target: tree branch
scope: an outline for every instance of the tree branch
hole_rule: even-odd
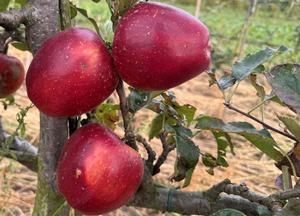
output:
[[[247,184],[233,184],[229,179],[225,179],[225,180],[215,185],[211,188],[205,192],[206,194],[214,200],[216,200],[221,193],[224,192],[228,194],[235,195],[243,198],[249,201],[257,203],[265,206],[272,210],[274,212],[276,212],[280,210],[283,206],[281,201],[277,199],[274,198],[274,196],[269,196],[269,197],[253,192],[252,193],[246,185]]]
[[[163,150],[161,154],[158,158],[153,168],[152,176],[153,175],[155,175],[160,172],[160,168],[161,166],[166,160],[169,153],[176,148],[176,146],[175,144],[171,145],[168,144],[166,139],[166,135],[165,133],[161,133],[160,135],[160,139],[162,144]]]
[[[290,134],[275,128],[269,125],[258,119],[250,114],[244,112],[233,106],[229,103],[224,103],[224,104],[227,108],[243,115],[255,121],[260,124],[264,127],[275,132],[291,139],[297,142],[299,141],[295,138],[295,137]]]
[[[7,52],[7,47],[8,49],[7,42],[10,37],[11,36],[9,32],[5,31],[4,32],[0,32],[0,53],[2,53],[6,54]]]
[[[0,26],[4,27],[7,30],[12,30],[16,28],[21,24],[28,25],[29,23],[34,21],[34,7],[28,4],[21,9],[20,10],[16,10],[14,9],[0,13]]]
[[[287,200],[287,199],[300,197],[300,188],[294,188],[296,189],[291,189],[271,195],[270,196],[274,197],[276,199],[283,200]]]
[[[28,142],[17,137],[9,134],[4,131],[1,119],[1,116],[0,119],[0,154],[1,156],[16,160],[17,161],[33,171],[37,171],[37,157],[38,151],[36,147],[32,145]],[[10,140],[7,144],[7,140],[9,139],[12,138],[12,140]]]
[[[244,184],[236,185],[238,184],[229,184],[225,186],[224,191],[225,193],[230,194],[237,195],[244,198],[248,200],[256,203],[261,204],[267,207],[275,213],[275,212],[279,211],[283,207],[283,203],[279,200],[272,196],[268,196],[268,197],[261,194],[255,193],[256,192],[251,192],[248,187]]]
[[[124,88],[124,85],[122,80],[120,80],[116,90],[119,98],[120,103],[120,107],[122,116],[125,133],[125,142],[131,147],[136,150],[138,150],[138,149],[135,138],[135,134],[130,123],[131,119],[128,107],[128,105]]]
[[[180,214],[189,215],[195,214],[199,215],[210,215],[215,212],[222,209],[227,208],[232,208],[243,212],[248,215],[254,216],[259,215],[259,211],[263,210],[270,213],[270,211],[264,206],[258,203],[252,202],[246,199],[239,196],[229,194],[223,194],[224,190],[228,190],[227,186],[231,184],[229,180],[225,180],[220,183],[214,186],[210,189],[206,191],[200,192],[186,192],[178,190],[161,187],[156,187],[150,184],[146,185],[142,185],[141,188],[137,193],[133,200],[129,204],[137,207],[150,208],[162,211],[176,212]],[[212,193],[217,195],[212,197]],[[152,191],[148,188],[152,187]]]
[[[145,138],[144,138],[140,135],[136,135],[136,140],[141,143],[142,143],[147,152],[148,156],[148,158],[146,162],[146,164],[149,170],[153,170],[153,163],[156,157],[156,155],[155,151],[154,151],[146,140]]]
[[[3,157],[9,158],[14,160],[25,166],[29,169],[35,172],[37,172],[37,155],[32,154],[28,152],[24,152],[17,150],[4,150],[0,149],[0,155]]]

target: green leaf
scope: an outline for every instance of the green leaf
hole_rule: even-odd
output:
[[[190,182],[193,171],[199,160],[200,152],[199,148],[195,144],[191,139],[192,133],[193,132],[189,129],[179,125],[175,126],[172,126],[176,134],[175,137],[177,154],[175,166],[175,171],[173,175],[172,180],[179,181],[185,179],[183,186],[184,187],[188,186]]]
[[[230,75],[225,75],[223,76],[217,81],[219,88],[223,91],[232,86],[236,83],[237,80],[232,76]]]
[[[21,50],[22,51],[28,51],[29,49],[29,48],[26,43],[14,41],[15,42],[11,42],[10,44],[17,49]]]
[[[20,136],[23,137],[25,136],[26,129],[25,124],[23,121],[22,124],[21,122],[19,126],[20,132]]]
[[[176,110],[179,114],[183,116],[183,120],[184,119],[186,123],[187,121],[187,126],[189,126],[193,120],[197,109],[194,106],[187,104],[184,105],[177,108],[176,109]]]
[[[234,152],[233,146],[234,147],[229,134],[225,132],[219,131],[212,131],[213,134],[217,142],[218,146],[218,152],[224,152],[220,155],[225,156],[226,154],[227,147],[230,147],[231,152],[234,156],[235,153]]]
[[[119,120],[119,105],[108,103],[103,103],[97,107],[95,113],[96,121],[105,125],[111,129],[114,130],[116,129],[116,124]]]
[[[298,64],[285,64],[281,65],[277,65],[267,74],[267,78],[271,86],[273,91],[280,99],[282,101],[293,108],[297,113],[299,116],[300,114],[300,87],[299,89],[300,83],[300,65]]]
[[[155,137],[160,133],[163,128],[164,123],[165,119],[165,115],[161,114],[159,115],[157,115],[152,121],[150,126],[149,135],[149,140],[153,139]]]
[[[204,130],[216,131],[220,131],[228,133],[235,133],[241,135],[249,141],[254,145],[261,151],[267,155],[274,160],[278,161],[282,160],[283,156],[276,148],[277,144],[270,134],[266,129],[258,130],[247,122],[237,122],[225,123],[220,119],[212,117],[206,116],[200,116],[197,120],[196,128]]]
[[[212,131],[213,134],[216,140],[218,146],[217,151],[217,157],[215,157],[209,153],[205,153],[202,158],[202,161],[205,166],[209,168],[207,171],[210,175],[214,175],[214,168],[219,167],[217,166],[227,167],[229,166],[226,160],[226,151],[228,147],[230,147],[233,154],[234,154],[233,149],[233,145],[231,142],[231,137],[227,133],[220,131]]]
[[[220,210],[217,212],[211,215],[212,216],[247,216],[244,213],[234,209],[226,208],[228,209],[224,209]]]
[[[77,8],[70,2],[69,1],[70,9],[70,19],[74,19],[77,15]]]
[[[133,88],[129,88],[130,92],[130,93],[127,99],[128,101],[129,111],[133,113],[137,112],[139,110],[147,105],[153,99],[161,93],[160,91],[149,92],[145,91],[138,90]]]
[[[102,0],[92,0],[93,2],[98,3]]]
[[[90,21],[90,22],[94,27],[96,31],[98,34],[99,35],[100,35],[100,31],[99,26],[98,26],[96,21],[92,18],[88,16],[88,14],[86,10],[75,6],[76,5],[70,4],[71,8],[71,13],[72,11],[72,10],[76,9],[77,11],[78,12]],[[74,13],[73,11],[73,15],[74,17]],[[71,15],[72,17],[72,12]]]
[[[146,98],[143,99],[145,103],[148,103],[146,108],[151,110],[159,114],[163,113],[166,115],[166,119],[168,119],[172,118],[180,124],[185,126],[189,126],[193,120],[197,109],[193,106],[189,104],[181,105],[177,102],[176,98],[173,92],[170,91],[162,93],[160,92],[156,93],[156,95],[161,94],[161,96],[157,99],[152,100],[149,104]]]
[[[25,118],[28,112],[32,107],[33,109],[33,105],[32,104],[28,106],[24,107],[26,108],[21,108],[20,106],[20,111],[16,114],[16,118],[18,123],[18,126],[13,134],[13,136],[18,135],[22,136],[23,138],[24,136],[26,131],[26,127]]]
[[[256,89],[257,93],[258,94],[256,95],[262,99],[264,99],[266,95],[266,93],[264,87],[257,82],[257,78],[256,74],[252,74],[250,77],[250,81],[252,86]]]
[[[10,95],[5,98],[1,100],[1,102],[3,105],[4,110],[5,110],[9,107],[8,106],[15,104],[15,99],[13,95]]]
[[[248,55],[243,59],[234,63],[233,67],[232,68],[232,73],[233,74],[224,76],[219,80],[218,81],[219,87],[223,90],[230,87],[234,85],[236,81],[241,81],[245,79],[250,75],[255,72],[257,71],[255,70],[261,71],[261,66],[260,65],[266,62],[272,58],[277,54],[287,51],[287,47],[281,46],[277,49],[273,49],[268,47],[253,54]]]
[[[282,171],[286,169],[285,167],[288,167],[289,174],[288,175],[294,175],[300,176],[300,143],[296,143],[290,151],[288,151],[287,155],[280,161],[275,164],[278,168],[282,170]],[[283,177],[287,177],[287,175],[285,175],[284,176],[285,172],[283,172]],[[288,181],[284,181],[282,182],[286,182]],[[293,171],[294,169],[295,173]]]
[[[185,174],[185,177],[184,182],[182,186],[182,188],[187,187],[190,183],[191,182],[193,173],[195,168],[191,168],[187,170]]]
[[[225,158],[221,156],[218,155],[217,162],[217,164],[223,167],[228,167],[229,165]]]
[[[247,56],[242,60],[235,63],[232,68],[232,76],[238,80],[243,80],[247,78],[252,72],[254,70],[260,65],[271,59],[275,54],[281,53],[287,51],[287,47],[281,46],[277,49],[275,49],[268,47],[253,54]]]
[[[290,132],[294,135],[299,142],[300,142],[300,125],[298,121],[294,118],[283,116],[279,117],[278,117],[285,125]]]
[[[214,156],[209,153],[205,153],[202,157],[202,163],[207,167],[214,168],[218,166],[217,161],[216,163],[216,158]]]
[[[0,5],[0,12],[5,11],[6,11],[10,2],[10,0],[1,0]]]

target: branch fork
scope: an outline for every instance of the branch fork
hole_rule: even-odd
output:
[[[11,10],[0,13],[0,25],[8,31],[14,30],[14,29],[18,28],[20,24],[28,25],[33,22],[34,22],[35,18],[34,19],[35,9],[29,4],[28,4],[19,10],[11,9]]]

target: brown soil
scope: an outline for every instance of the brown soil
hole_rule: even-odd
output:
[[[236,136],[234,140],[236,156],[234,156],[228,153],[229,168],[216,168],[214,177],[208,174],[205,168],[200,162],[196,169],[190,186],[184,190],[203,190],[224,179],[228,178],[237,183],[245,182],[253,191],[268,194],[276,190],[275,183],[275,179],[280,173],[274,165],[272,160],[261,154],[258,150],[243,139]],[[37,181],[36,174],[16,163],[11,160],[0,158],[0,215],[10,216],[23,215],[31,215],[34,202]],[[205,73],[196,78],[174,89],[179,102],[192,104],[198,108],[198,114],[206,114],[222,118],[228,121],[236,121],[246,120],[243,116],[225,109],[223,105],[223,96],[216,87],[208,87],[208,77]],[[253,88],[244,81],[239,87],[233,99],[233,103],[241,109],[246,111],[253,107],[258,101]],[[37,142],[39,135],[39,115],[37,109],[33,108],[29,112],[26,118],[27,127],[26,134],[27,138],[32,142]],[[177,185],[179,184],[169,182],[168,177],[172,174],[175,157],[174,151],[168,158],[167,162],[162,166],[161,173],[154,177],[160,182],[169,185]],[[202,152],[216,153],[216,145],[209,132],[205,132],[197,137],[196,142],[199,146]],[[5,111],[1,108],[1,113],[5,130],[13,131],[17,125],[15,115],[18,111],[17,107],[13,106]],[[125,207],[109,215],[167,215],[151,211],[138,210]],[[278,126],[273,118],[275,114],[287,113],[287,111],[279,109],[276,104],[271,104],[266,107],[265,122]],[[16,101],[24,107],[30,105],[24,85],[15,95]],[[137,126],[145,130],[147,124],[148,124],[150,112],[146,111],[141,111],[137,122]],[[13,49],[12,54],[20,57],[27,68],[31,58],[30,53],[22,53]],[[159,152],[161,149],[158,141],[155,139],[151,145]],[[284,138],[274,135],[281,143],[289,143]],[[289,144],[284,147],[288,148]]]

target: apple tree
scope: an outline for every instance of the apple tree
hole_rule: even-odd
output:
[[[38,184],[33,215],[60,215],[99,214],[113,210],[125,204],[132,206],[183,214],[220,215],[299,215],[300,193],[298,177],[300,173],[299,157],[300,125],[297,117],[300,112],[299,103],[300,65],[288,63],[269,68],[267,63],[280,54],[287,51],[286,47],[266,48],[245,57],[233,64],[231,72],[218,76],[217,72],[222,60],[209,40],[209,31],[203,23],[183,11],[167,5],[148,1],[126,0],[107,0],[115,33],[112,45],[103,40],[97,22],[73,2],[66,0],[35,0],[15,1],[20,8],[7,10],[10,0],[0,2],[1,9],[0,18],[0,46],[2,53],[0,59],[1,97],[7,96],[2,89],[2,75],[6,64],[11,65],[16,62],[6,55],[7,44],[11,43],[19,49],[26,48],[33,52],[34,58],[26,75],[27,96],[40,111],[40,141],[37,148],[18,136],[25,132],[23,119],[30,106],[19,113],[19,125],[15,134],[9,134],[1,127],[1,155],[11,158],[37,172]],[[234,152],[232,141],[232,134],[243,137],[271,159],[283,174],[277,178],[283,190],[273,194],[260,194],[253,192],[244,184],[236,184],[226,179],[204,191],[187,192],[180,189],[189,186],[196,165],[201,162],[212,175],[216,167],[228,167],[226,156],[228,151]],[[210,67],[210,85],[217,85],[224,94],[224,106],[248,118],[249,122],[228,122],[204,114],[196,116],[197,108],[191,105],[177,103],[175,94],[167,90],[193,78]],[[246,80],[252,84],[261,102],[248,112],[237,108],[231,101],[235,89]],[[252,115],[252,111],[273,102],[292,111],[294,116],[277,116],[285,127],[284,131]],[[176,160],[171,181],[182,182],[180,188],[170,188],[156,183],[152,177],[160,173],[160,168],[171,151],[176,151]],[[211,132],[217,144],[217,155],[201,151],[194,141],[195,136],[204,131]],[[133,125],[137,113],[147,109],[156,114],[152,121],[147,139]],[[250,1],[250,6],[237,53],[241,54],[244,36],[247,32],[247,25],[256,7],[257,1]],[[73,20],[79,12],[94,26],[94,30],[75,27]],[[293,143],[293,148],[286,152],[273,137],[274,132],[283,136]],[[112,133],[119,115],[122,119],[124,135],[121,140]],[[273,89],[269,95],[262,84],[257,83],[257,77],[265,76]],[[152,149],[150,142],[155,138],[160,140],[163,151],[159,154]],[[107,99],[115,89],[120,102]],[[138,153],[142,148],[147,154],[143,160]],[[250,119],[263,127],[260,129],[251,124]],[[19,87],[19,82],[15,80],[16,86],[11,93]],[[129,84],[128,90],[124,82]]]

